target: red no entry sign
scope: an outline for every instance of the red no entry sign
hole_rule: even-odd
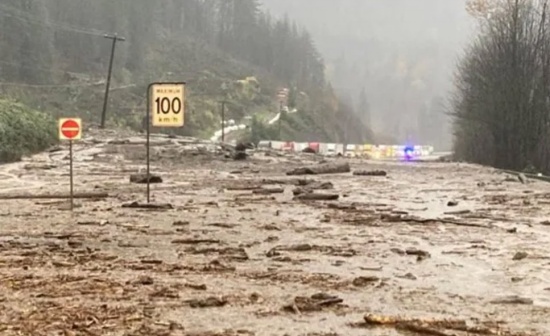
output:
[[[62,140],[76,140],[81,138],[81,120],[78,118],[65,118],[59,120],[59,138]]]
[[[82,123],[80,118],[61,118],[58,123],[59,139],[62,140],[72,140],[69,142],[70,180],[70,209],[73,210],[73,202],[74,194],[73,189],[74,185],[73,180],[73,140],[81,139],[82,133]]]

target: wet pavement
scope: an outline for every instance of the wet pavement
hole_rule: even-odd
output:
[[[161,176],[165,182],[151,185],[154,204],[171,204],[171,208],[156,209],[128,208],[121,205],[145,201],[145,185],[129,183],[129,175],[144,170],[144,148],[140,139],[128,137],[109,144],[109,134],[75,145],[75,187],[77,192],[109,192],[109,198],[78,199],[73,213],[67,210],[66,200],[44,199],[0,200],[0,334],[5,335],[419,335],[550,335],[550,184],[533,180],[524,185],[516,178],[488,168],[465,164],[428,162],[377,162],[354,159],[329,159],[350,163],[352,170],[385,170],[388,176],[355,176],[351,173],[286,177],[285,172],[300,166],[319,163],[324,158],[308,155],[255,152],[245,161],[229,160],[190,140],[153,138],[152,172]],[[0,166],[0,194],[68,193],[68,164],[66,147],[16,164]],[[293,190],[312,181],[330,183],[317,193],[339,194],[337,201],[300,201],[293,198]],[[364,318],[367,313],[397,322],[375,327]],[[461,320],[460,326],[445,325],[447,319]]]

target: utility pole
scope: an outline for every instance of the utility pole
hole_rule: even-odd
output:
[[[116,42],[119,41],[125,41],[125,38],[121,37],[118,37],[116,33],[112,35],[105,34],[103,38],[112,39],[112,46],[110,59],[105,93],[104,97],[104,101],[101,119],[101,128],[103,129],[105,128],[106,116],[110,83],[115,52]]]
[[[278,129],[278,137],[280,142],[282,140],[281,137],[282,124],[283,112],[283,103],[284,102],[280,101],[279,112]]]
[[[225,142],[225,101],[222,101],[221,104],[221,109],[222,129],[222,133],[221,138],[222,142]]]
[[[342,154],[345,156],[348,144],[349,144],[349,126],[351,115],[347,113],[346,120],[344,131],[344,141],[343,145],[344,147],[342,151],[344,152]],[[349,113],[355,113],[351,111],[350,111]]]

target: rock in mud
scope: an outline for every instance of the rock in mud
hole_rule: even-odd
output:
[[[249,143],[239,143],[235,146],[235,150],[238,151],[244,151],[248,149],[254,149],[255,147],[253,143],[247,142]]]
[[[525,252],[521,251],[516,253],[515,254],[512,259],[518,261],[518,260],[522,260],[528,257],[528,254]]]
[[[153,285],[154,283],[154,281],[152,277],[148,276],[139,276],[138,278],[132,281],[131,280],[131,284],[136,285]]]
[[[146,184],[148,179],[148,178],[147,174],[133,174],[131,175],[130,176],[130,181],[131,183],[142,184]],[[149,174],[149,183],[151,184],[155,184],[162,183],[163,181],[161,177],[157,175],[155,175]]]
[[[398,275],[397,278],[412,280],[417,280],[417,277],[413,274],[409,272],[410,273],[407,273],[403,275]]]
[[[233,153],[231,157],[232,157],[233,160],[238,161],[246,160],[248,156],[248,154],[244,151],[237,151]]]
[[[359,276],[352,281],[352,284],[357,287],[364,287],[379,281],[381,279],[375,276]]]

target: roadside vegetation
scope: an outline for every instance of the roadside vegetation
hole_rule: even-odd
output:
[[[56,134],[56,122],[52,117],[44,113],[29,108],[21,104],[6,100],[0,100],[0,163],[6,163],[20,160],[22,156],[32,154],[43,150],[56,143],[57,139]]]
[[[477,0],[469,2],[469,9],[478,21],[479,35],[472,42],[461,62],[457,72],[455,97],[452,101],[451,111],[455,119],[454,124],[455,132],[454,145],[455,155],[459,159],[505,169],[550,172],[550,14],[546,2],[531,0],[507,0],[503,1]]]

